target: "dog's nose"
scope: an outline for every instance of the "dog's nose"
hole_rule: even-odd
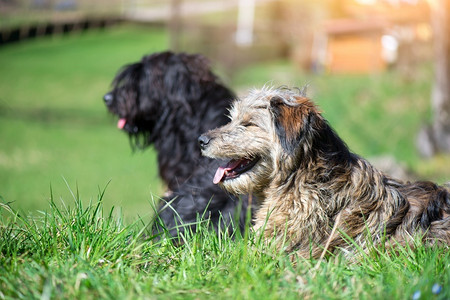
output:
[[[104,101],[106,105],[110,105],[112,102],[113,101],[113,97],[112,93],[108,93],[104,95],[103,98]]]
[[[198,141],[199,145],[202,150],[205,149],[208,144],[209,144],[210,140],[211,140],[209,136],[205,135],[201,135],[198,139]]]

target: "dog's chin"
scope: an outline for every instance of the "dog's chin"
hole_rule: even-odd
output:
[[[227,191],[232,194],[239,195],[247,194],[251,193],[251,185],[248,184],[251,180],[251,172],[245,174],[241,174],[240,176],[224,180],[219,183],[220,186]]]

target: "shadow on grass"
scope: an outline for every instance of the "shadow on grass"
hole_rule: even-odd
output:
[[[108,115],[106,112],[103,114],[86,109],[77,108],[68,110],[68,109],[41,107],[20,108],[16,107],[13,108],[0,104],[0,118],[35,122],[53,124],[62,124],[60,123],[72,124],[77,123],[87,125],[105,125],[105,118],[106,120]]]

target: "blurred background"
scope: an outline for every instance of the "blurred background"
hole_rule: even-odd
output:
[[[115,128],[116,119],[107,113],[102,100],[120,66],[139,60],[143,55],[168,49],[203,54],[209,58],[216,74],[239,95],[244,95],[249,88],[268,85],[308,86],[308,94],[321,108],[325,116],[353,151],[369,159],[378,167],[405,180],[428,179],[443,183],[450,180],[450,0],[439,0],[154,0],[0,0],[0,201],[26,213],[47,209],[50,199],[70,205],[74,196],[87,201],[96,201],[98,194],[106,188],[104,202],[106,207],[118,206],[128,220],[152,215],[151,205],[165,190],[158,178],[154,151],[132,152],[125,134]]]

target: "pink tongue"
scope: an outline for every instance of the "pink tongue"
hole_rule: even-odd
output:
[[[214,184],[218,184],[222,179],[225,173],[226,169],[226,168],[223,167],[219,167],[216,172],[214,177],[213,182]]]
[[[240,164],[241,160],[232,160],[224,167],[220,166],[217,170],[214,177],[213,182],[214,184],[218,184],[223,178],[227,172],[232,170],[238,166]]]
[[[123,118],[119,119],[119,120],[117,124],[117,126],[119,129],[123,129],[126,123],[126,119]]]

